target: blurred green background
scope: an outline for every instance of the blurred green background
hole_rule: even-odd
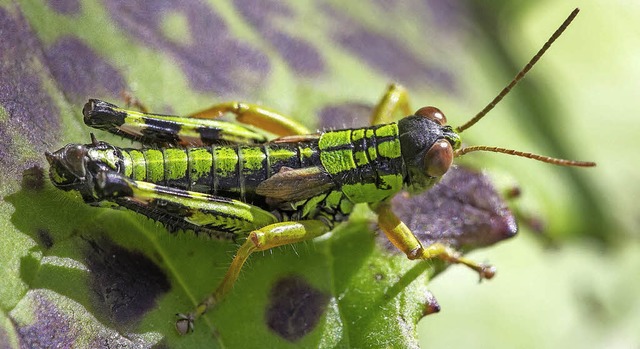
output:
[[[146,13],[127,12],[127,1],[0,1],[12,18],[24,18],[38,38],[34,41],[63,72],[79,74],[44,82],[44,90],[62,116],[51,122],[43,111],[41,123],[21,119],[7,112],[35,103],[32,91],[13,86],[9,68],[39,65],[37,48],[21,61],[15,62],[14,33],[6,26],[1,33],[3,53],[13,61],[2,61],[0,168],[3,199],[22,189],[24,170],[35,164],[44,165],[43,149],[54,149],[87,134],[78,112],[88,96],[115,100],[124,87],[159,112],[187,113],[217,101],[235,99],[257,102],[292,115],[311,127],[327,124],[322,112],[333,106],[373,106],[389,81],[397,81],[409,87],[414,107],[435,104],[447,114],[450,123],[457,126],[483,108],[538,49],[576,5],[583,11],[532,72],[487,118],[463,134],[466,143],[502,146],[559,157],[598,162],[594,169],[568,169],[495,154],[467,155],[462,162],[486,171],[500,188],[521,187],[523,195],[512,204],[520,213],[544,221],[544,236],[524,227],[516,238],[471,254],[471,259],[491,261],[500,271],[495,279],[478,285],[476,275],[454,266],[428,284],[443,310],[420,321],[420,342],[424,348],[480,347],[557,348],[638,348],[640,344],[640,232],[640,206],[634,202],[640,193],[636,138],[640,133],[640,25],[640,3],[633,1],[412,1],[372,0],[368,2],[319,1],[291,2],[279,13],[277,1],[260,3],[271,11],[263,13],[249,1],[205,2],[224,24],[197,23],[201,28],[211,24],[211,36],[219,40],[215,49],[237,52],[236,57],[218,57],[206,51],[209,37],[193,38],[185,15],[178,12],[163,16],[159,34],[144,26]],[[3,200],[0,225],[6,233],[0,240],[3,283],[0,294],[5,313],[16,300],[15,289],[26,288],[16,269],[23,253],[35,243],[12,226],[13,204]],[[82,71],[83,67],[64,65],[64,50],[53,44],[66,35],[79,37],[96,55],[88,60],[103,58],[116,70]],[[232,46],[225,37],[238,38],[252,48]],[[282,32],[302,40],[282,45]],[[60,216],[74,218],[72,205]],[[235,61],[248,69],[230,71]],[[53,132],[46,127],[59,123]]]
[[[527,169],[510,168],[516,161],[500,158],[517,177],[526,195],[544,195],[543,206],[535,212],[545,212],[550,235],[568,237],[554,248],[541,244],[525,227],[516,239],[471,255],[477,259],[487,258],[499,266],[498,278],[480,285],[471,285],[466,272],[452,269],[430,284],[432,290],[443,306],[442,312],[421,321],[421,339],[425,347],[586,348],[638,348],[640,344],[640,246],[639,241],[640,205],[634,200],[640,195],[637,142],[640,131],[640,48],[639,3],[632,1],[518,1],[503,3],[499,11],[487,10],[493,20],[488,23],[514,62],[524,62],[554,28],[571,6],[579,6],[582,11],[574,23],[531,74],[536,81],[538,95],[526,96],[534,103],[550,93],[555,96],[548,102],[556,111],[550,118],[549,128],[561,136],[565,149],[571,149],[572,158],[595,160],[599,167],[575,173],[591,192],[590,199],[596,212],[580,209],[572,219],[588,222],[573,234],[564,224],[570,224],[547,208],[558,204],[584,206],[561,188],[549,189],[545,182],[552,180],[546,168],[537,164],[519,163]],[[596,216],[603,221],[597,223],[592,220]]]

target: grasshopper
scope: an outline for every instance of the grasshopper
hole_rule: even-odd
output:
[[[576,8],[516,77],[475,117],[456,129],[448,125],[445,115],[437,108],[428,106],[411,113],[407,90],[393,83],[373,111],[372,126],[312,133],[296,122],[278,113],[255,105],[238,102],[223,103],[186,118],[127,110],[93,98],[83,108],[84,121],[87,125],[142,142],[147,146],[139,149],[115,147],[92,136],[91,144],[70,144],[55,152],[46,154],[50,167],[50,179],[61,190],[76,191],[91,205],[124,207],[161,222],[170,228],[194,231],[198,234],[216,238],[240,240],[242,243],[220,285],[190,313],[180,315],[175,326],[181,334],[192,331],[195,320],[221,300],[231,289],[244,263],[252,253],[315,238],[328,232],[347,218],[356,204],[367,204],[378,216],[378,225],[395,246],[413,260],[439,258],[448,262],[466,265],[488,280],[495,275],[494,267],[467,259],[448,245],[436,242],[424,247],[406,225],[394,214],[390,203],[395,194],[405,190],[412,194],[422,193],[432,187],[447,172],[455,158],[474,151],[491,151],[526,157],[557,165],[591,167],[595,163],[559,159],[497,147],[479,146],[462,147],[460,134],[487,114],[531,68],[578,14]],[[219,115],[233,113],[239,124],[215,120]],[[396,122],[390,121],[397,110],[409,115]],[[270,140],[256,128],[275,134],[277,138]]]

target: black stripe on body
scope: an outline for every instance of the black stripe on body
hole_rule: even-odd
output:
[[[356,168],[351,170],[343,171],[336,174],[332,174],[336,179],[337,183],[342,184],[374,183],[379,189],[381,185],[380,177],[391,174],[404,174],[404,161],[401,156],[393,158],[382,157],[378,149],[380,145],[387,142],[399,142],[399,137],[397,134],[390,136],[378,136],[375,134],[376,130],[386,125],[374,125],[374,126],[358,129],[351,129],[350,138],[350,143],[326,148],[320,151],[327,152],[342,150],[350,150],[356,163]],[[368,130],[374,134],[370,137],[363,137],[354,141],[354,135],[357,130],[361,130],[366,134]],[[366,161],[364,164],[358,162],[357,152],[363,151]],[[374,152],[376,156],[372,159],[370,151]],[[345,130],[339,130],[336,132],[342,132]]]
[[[144,128],[141,129],[142,137],[128,137],[130,138],[134,138],[145,144],[179,144],[179,134],[182,128],[180,124],[174,121],[148,117],[144,117]],[[149,115],[154,117],[154,114]]]

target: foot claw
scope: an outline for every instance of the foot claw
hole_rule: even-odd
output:
[[[481,265],[480,266],[479,274],[481,282],[484,279],[490,279],[494,277],[497,270],[494,266],[490,265],[483,265],[485,264]]]
[[[175,324],[176,329],[180,335],[185,335],[194,331],[194,317],[192,313],[186,314],[182,314],[180,313],[175,315],[179,318],[178,319]]]

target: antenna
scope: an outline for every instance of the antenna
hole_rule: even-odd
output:
[[[550,47],[562,34],[578,14],[580,8],[576,8],[570,14],[536,54],[532,58],[522,69],[508,85],[504,87],[502,91],[474,117],[464,124],[456,128],[456,132],[460,133],[469,128],[479,121],[503,99],[519,81],[523,79],[526,75],[545,53]],[[471,146],[459,149],[454,152],[454,157],[458,157],[471,152],[480,151],[494,152],[517,156],[536,160],[547,163],[563,166],[590,167],[596,166],[595,162],[590,162],[560,159],[541,155],[493,146]]]
[[[493,146],[470,146],[454,151],[454,157],[458,157],[471,152],[480,151],[484,151],[500,153],[522,157],[536,160],[547,163],[563,166],[588,167],[593,167],[597,164],[593,162],[580,161],[561,159],[525,152]]]
[[[554,42],[566,29],[577,15],[580,9],[576,7],[560,26],[552,35],[543,46],[523,68],[507,86],[483,109],[470,120],[464,124],[456,128],[456,132],[460,133],[472,126],[480,120],[502,100],[520,80],[522,80],[529,71],[539,60]]]

